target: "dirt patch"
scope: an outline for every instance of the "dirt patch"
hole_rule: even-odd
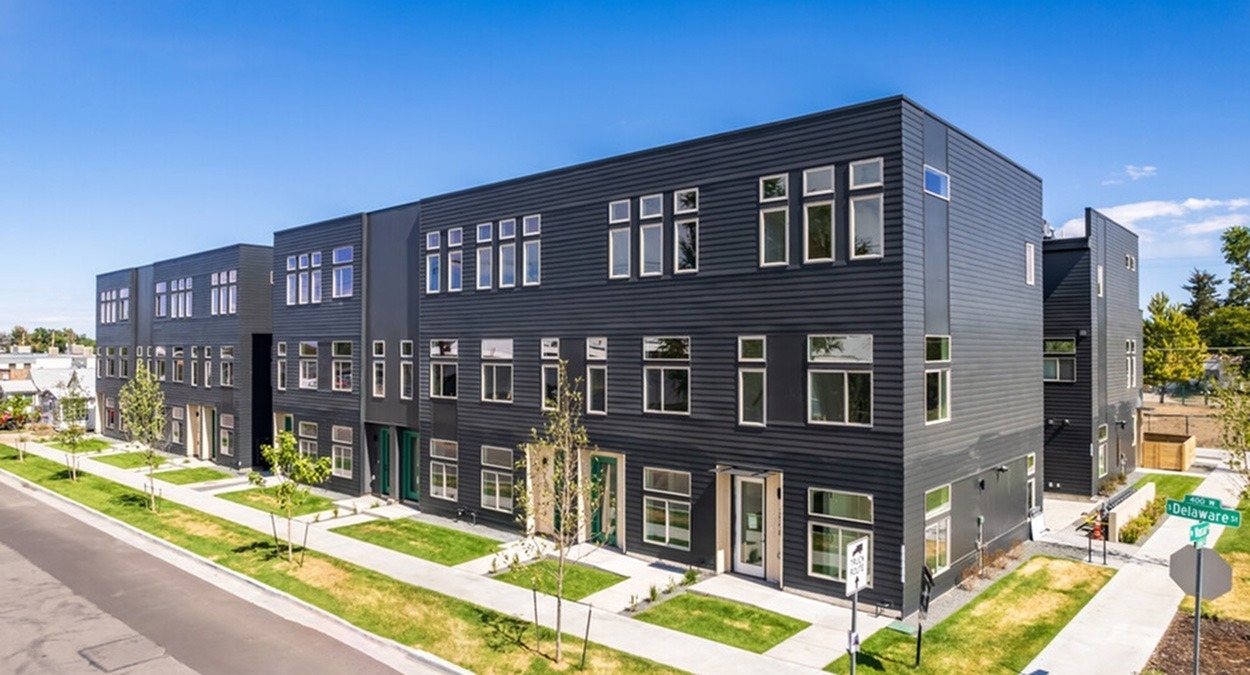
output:
[[[1150,409],[1143,412],[1143,430],[1151,432],[1187,435],[1193,435],[1199,447],[1219,447],[1220,425],[1211,415],[1215,412],[1212,406],[1203,405],[1200,398],[1190,400],[1190,404],[1183,405],[1173,402],[1158,404],[1157,397],[1152,402],[1148,396],[1143,407]]]
[[[1049,573],[1049,581],[1046,586],[1051,590],[1062,591],[1074,590],[1090,583],[1089,566],[1084,563],[1068,560],[1046,560],[1043,569]]]
[[[1250,623],[1232,620],[1203,619],[1201,625],[1200,666],[1201,672],[1212,674],[1234,674],[1250,672]],[[1146,667],[1170,675],[1188,674],[1192,672],[1193,645],[1193,615],[1177,612]]]
[[[304,560],[304,565],[299,567],[298,560],[293,564],[294,570],[290,569],[291,564],[283,560],[282,565],[288,567],[287,571],[300,580],[314,587],[325,590],[331,590],[349,584],[352,580],[352,576],[335,565],[319,558],[309,557]],[[285,548],[282,552],[285,556]]]
[[[226,530],[217,524],[201,520],[184,513],[177,512],[167,516],[169,524],[189,534],[197,537],[222,540],[231,543],[239,543],[241,540],[239,536]]]

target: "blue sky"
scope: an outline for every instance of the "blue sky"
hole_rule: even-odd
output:
[[[1220,230],[1250,221],[1250,184],[1244,167],[1250,152],[1250,2],[1097,3],[635,2],[600,7],[600,3],[214,2],[96,2],[0,0],[0,233],[8,290],[0,304],[0,324],[69,326],[92,333],[94,274],[236,242],[268,243],[274,230],[609,155],[903,93],[996,148],[1044,178],[1046,219],[1059,228],[1091,204],[1141,233],[1143,298],[1160,289],[1179,299],[1183,280],[1194,266],[1226,272],[1217,248]]]

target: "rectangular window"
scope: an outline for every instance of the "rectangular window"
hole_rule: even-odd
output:
[[[738,360],[750,362],[763,362],[766,358],[766,337],[762,336],[744,336],[738,338]]]
[[[586,360],[606,360],[607,356],[607,337],[592,337],[586,339]]]
[[[925,515],[926,519],[934,517],[950,511],[951,505],[951,485],[947,484],[925,492]]]
[[[476,226],[476,243],[486,243],[492,241],[493,224],[488,222],[489,223],[481,223]]]
[[[607,414],[607,367],[603,365],[587,365],[587,412],[593,414]]]
[[[819,521],[809,521],[808,554],[808,572],[810,576],[830,579],[837,581],[846,581],[846,568],[844,558],[845,550],[852,542],[865,536],[869,537],[868,552],[868,584],[872,583],[872,536],[870,532],[846,528]]]
[[[219,363],[220,371],[220,386],[227,387],[234,387],[233,374],[233,362],[226,360]]]
[[[1103,265],[1098,265],[1096,273],[1097,276],[1096,281],[1096,291],[1098,297],[1104,297],[1105,273]]]
[[[332,341],[332,355],[336,357],[350,357],[353,353],[353,343],[350,341]]]
[[[479,290],[490,290],[493,284],[492,277],[493,255],[493,249],[489,247],[477,248],[477,281],[476,288]]]
[[[644,369],[644,411],[680,414],[690,414],[690,369],[686,367],[649,366]]]
[[[872,374],[868,372],[854,372],[811,370],[808,375],[809,391],[808,421],[813,423],[870,426],[872,422]]]
[[[373,397],[378,398],[385,398],[385,362],[381,360],[374,360],[373,365],[372,392]]]
[[[540,406],[542,410],[554,410],[558,399],[559,383],[559,369],[557,365],[543,365],[541,369],[542,386],[542,390],[543,399]]]
[[[644,471],[644,489],[648,491],[662,492],[667,494],[690,497],[692,493],[691,482],[691,474],[688,472],[646,467]]]
[[[808,494],[809,500],[808,511],[809,515],[821,516],[865,523],[873,523],[873,500],[871,495],[818,488],[809,488]]]
[[[780,200],[786,199],[788,192],[788,176],[784,174],[762,177],[760,180],[759,193],[759,201],[764,202]]]
[[[524,261],[524,265],[523,286],[529,286],[539,285],[541,281],[541,240],[528,240],[523,243]]]
[[[783,208],[760,211],[759,245],[760,261],[760,267],[780,265],[786,265],[788,261],[788,208]]]
[[[699,255],[698,242],[698,220],[687,220],[674,223],[674,273],[680,273],[697,272]]]
[[[234,430],[223,426],[220,430],[219,437],[219,450],[222,455],[231,456],[234,454]]]
[[[1026,457],[1026,474],[1030,476],[1034,475],[1036,471],[1036,453],[1029,453]]]
[[[617,228],[609,231],[609,277],[615,279],[630,278],[630,228]]]
[[[204,386],[209,389],[212,385],[212,380],[211,376],[212,372],[212,362],[208,359],[210,355],[206,353],[206,357],[203,366],[203,376]]]
[[[833,203],[818,203],[805,205],[804,238],[804,262],[829,262],[833,260]]]
[[[874,159],[862,160],[851,162],[849,166],[849,189],[857,189],[883,186],[883,158],[874,158]]]
[[[414,342],[411,340],[400,340],[400,354],[401,358],[412,358],[414,354]]]
[[[645,360],[690,360],[690,337],[643,337],[643,356]]]
[[[353,262],[354,256],[354,249],[350,246],[334,248],[332,252],[332,263],[335,265],[348,264]],[[313,266],[320,265],[319,257],[317,261]]]
[[[457,292],[462,289],[463,279],[463,251],[456,250],[448,252],[448,292]]]
[[[182,445],[182,421],[172,420],[169,425],[170,427],[170,443]]]
[[[332,298],[344,298],[353,296],[353,266],[341,266],[333,268]],[[314,271],[314,277],[317,281],[316,288],[314,292],[315,298],[314,302],[320,302],[320,291],[319,293],[320,281],[319,272]]]
[[[352,448],[343,446],[332,445],[332,475],[337,477],[348,478],[352,478],[352,469],[353,455]]]
[[[451,461],[453,462],[458,461],[458,442],[436,439],[431,439],[430,444],[430,454],[432,458]]]
[[[950,534],[950,517],[926,525],[925,532],[925,563],[934,574],[940,573],[950,568],[949,544]]]
[[[805,170],[803,174],[804,186],[804,195],[807,196],[830,194],[834,192],[834,167],[830,166],[814,168]]]
[[[1025,243],[1025,276],[1026,284],[1031,286],[1036,284],[1036,258],[1035,245],[1032,243]]]
[[[1107,475],[1108,471],[1108,458],[1107,443],[1101,443],[1098,447],[1098,475],[1100,478]]]
[[[814,363],[871,363],[873,359],[873,335],[810,335],[808,339],[808,361]]]
[[[318,354],[318,345],[316,342],[308,341],[303,341],[299,343],[299,356],[304,357],[316,357]]]
[[[516,218],[509,218],[498,221],[498,237],[501,241],[506,240],[514,239],[516,234]]]
[[[310,271],[310,277],[311,303],[316,304],[322,302],[322,273],[319,269]]]
[[[318,369],[316,360],[300,360],[300,378],[299,385],[300,389],[310,389],[315,390],[318,386]]]
[[[1075,358],[1045,357],[1043,360],[1043,382],[1076,382],[1076,362]]]
[[[304,438],[310,438],[315,439],[318,435],[318,423],[302,421],[298,423],[298,436]]]
[[[540,343],[540,357],[543,359],[558,359],[560,355],[560,343],[559,338],[541,338]]]
[[[524,236],[531,236],[541,234],[541,213],[524,216],[522,226]]]
[[[640,219],[658,218],[662,216],[662,212],[663,196],[659,194],[654,194],[641,197],[639,200]]]
[[[437,294],[440,290],[440,262],[441,258],[439,254],[432,254],[426,256],[427,270],[427,279],[426,292],[430,294]]]
[[[510,448],[487,446],[481,446],[481,462],[483,466],[488,466],[507,470],[511,470],[514,466],[513,459],[513,452]]]
[[[608,211],[610,224],[630,223],[631,204],[629,199],[623,199],[610,202]]]
[[[673,195],[673,210],[674,214],[685,214],[697,212],[699,208],[699,195],[697,187],[676,190]]]
[[[318,454],[318,444],[315,440],[300,439],[298,442],[299,448],[299,452],[303,455],[311,457],[316,457]]]
[[[923,187],[925,192],[946,200],[950,200],[950,177],[948,174],[928,165],[924,165],[924,180]]]
[[[1076,354],[1076,341],[1073,339],[1045,338],[1043,343],[1044,353],[1049,354]]]
[[[457,247],[462,245],[463,241],[463,228],[457,227],[448,230],[447,239],[447,243],[448,247]]]
[[[739,424],[746,426],[764,426],[766,422],[766,370],[758,368],[739,368]]]
[[[276,374],[277,390],[284,391],[287,387],[287,378],[286,359],[278,359],[276,362]]]
[[[297,304],[297,274],[288,274],[286,277],[286,303],[288,306]]]
[[[441,357],[450,358],[454,358],[458,356],[458,340],[430,340],[430,356],[437,358]]]
[[[644,540],[649,543],[685,550],[690,550],[691,514],[689,502],[644,496]]]
[[[850,207],[850,237],[852,246],[851,259],[882,257],[883,253],[883,197],[878,195],[851,198]]]
[[[457,363],[431,362],[430,367],[431,372],[430,385],[430,397],[435,398],[453,399],[457,398]]]
[[[352,388],[352,362],[349,360],[334,360],[332,363],[332,390],[337,391],[351,392]]]
[[[385,340],[374,340],[372,343],[372,355],[375,357],[381,357],[385,356]]]
[[[926,423],[932,423],[949,421],[951,417],[950,397],[951,393],[950,368],[931,370],[925,370],[926,394]]]
[[[481,400],[497,402],[512,402],[512,368],[511,364],[482,363],[482,391]]]
[[[951,360],[950,351],[950,336],[926,336],[925,341],[925,360],[927,363],[938,362],[948,362]]]
[[[481,357],[484,359],[511,359],[513,356],[513,341],[510,337],[501,339],[497,338],[488,338],[481,341]]]
[[[400,388],[400,398],[404,400],[409,400],[413,398],[414,384],[414,364],[409,361],[400,362],[400,373],[401,377]]]
[[[651,276],[658,276],[662,274],[662,223],[657,223],[643,225],[640,229],[640,276],[644,277]]]
[[[1098,426],[1097,431],[1097,438],[1099,442],[1104,442],[1108,440],[1109,436],[1109,428],[1107,424],[1103,424]]]
[[[1036,505],[1036,484],[1035,479],[1029,478],[1026,483],[1026,513],[1031,513]]]
[[[483,469],[481,473],[482,482],[481,491],[481,507],[485,509],[507,513],[513,513],[513,474]]]
[[[458,501],[458,465],[442,462],[430,462],[431,497],[452,501]]]
[[[426,246],[426,250],[438,250],[440,247],[440,232],[436,231],[427,233]]]
[[[516,246],[512,243],[507,244],[501,244],[499,247],[499,288],[511,288],[516,286]]]

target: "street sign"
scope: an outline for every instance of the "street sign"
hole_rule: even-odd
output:
[[[1204,549],[1201,557],[1202,599],[1213,600],[1229,592],[1232,587],[1231,567],[1215,550]],[[1177,551],[1171,556],[1169,572],[1172,579],[1187,595],[1196,595],[1198,564],[1198,547],[1186,546]]]
[[[1179,501],[1168,498],[1166,504],[1166,514],[1235,528],[1239,528],[1241,523],[1241,515],[1239,511],[1216,506],[1200,505],[1196,503]]]
[[[846,595],[850,596],[867,587],[868,583],[868,559],[869,537],[862,537],[848,544],[845,552],[846,560]]]
[[[1223,508],[1222,502],[1218,499],[1191,494],[1184,495],[1183,501],[1187,503],[1216,508]]]
[[[1195,543],[1198,546],[1204,546],[1209,532],[1209,524],[1204,522],[1192,525],[1190,532],[1190,541]]]

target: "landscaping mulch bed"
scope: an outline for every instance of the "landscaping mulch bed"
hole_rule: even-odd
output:
[[[1237,674],[1250,672],[1250,623],[1233,620],[1220,620],[1204,618],[1201,625],[1200,672],[1211,674]],[[1193,613],[1177,612],[1147,665],[1146,672],[1156,672],[1179,675],[1192,673],[1193,645]]]

